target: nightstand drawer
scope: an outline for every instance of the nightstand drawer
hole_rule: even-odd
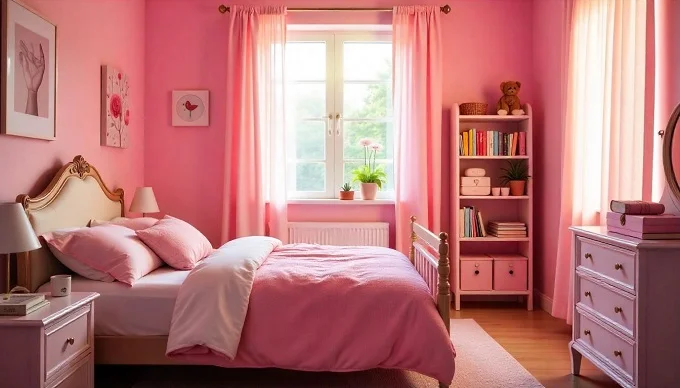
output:
[[[612,245],[581,237],[577,237],[579,243],[578,252],[580,253],[577,264],[594,272],[614,284],[633,292],[635,291],[635,285],[636,271],[635,260],[636,252],[621,249]]]
[[[93,374],[94,364],[93,357],[89,355],[72,366],[76,369],[71,369],[62,376],[57,376],[49,385],[50,388],[75,388],[92,387],[94,378]]]
[[[91,345],[89,342],[90,334],[90,310],[89,306],[84,306],[66,315],[56,322],[45,329],[45,363],[46,380],[50,378],[61,369],[61,367],[88,350]]]

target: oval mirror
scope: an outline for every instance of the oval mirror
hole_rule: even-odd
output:
[[[680,118],[680,103],[672,113],[664,133],[663,150],[663,163],[667,185],[671,192],[671,195],[675,197],[674,202],[679,211],[680,209],[680,129],[678,129],[678,122]]]

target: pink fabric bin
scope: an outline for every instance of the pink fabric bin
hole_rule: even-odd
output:
[[[461,255],[460,260],[460,289],[463,290],[488,291],[492,290],[493,262],[491,257],[483,255]]]
[[[528,259],[524,257],[516,255],[517,256],[499,257],[493,257],[494,263],[493,289],[497,291],[525,291],[528,287],[527,279],[528,267]]]

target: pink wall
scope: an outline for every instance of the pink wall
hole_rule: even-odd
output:
[[[14,201],[17,194],[28,193],[34,195],[44,189],[54,172],[77,154],[81,154],[100,171],[107,184],[113,187],[123,187],[128,195],[128,202],[136,186],[142,185],[144,176],[144,73],[144,35],[145,9],[143,0],[121,2],[114,0],[87,1],[77,0],[27,0],[26,3],[54,23],[57,27],[57,91],[56,122],[57,140],[47,141],[0,135],[0,201]],[[115,65],[129,74],[131,85],[130,97],[133,110],[130,128],[130,148],[124,150],[100,146],[100,67],[103,63]]]
[[[143,0],[126,1],[106,0],[93,1],[71,0],[23,0],[29,5],[57,26],[57,72],[56,123],[57,139],[52,142],[11,136],[0,136],[0,202],[14,201],[18,194],[27,193],[34,196],[44,189],[55,172],[77,154],[81,154],[100,171],[106,183],[113,188],[122,187],[127,192],[128,203],[136,186],[142,185],[144,177],[144,73],[144,37],[145,9]],[[100,68],[101,64],[113,64],[128,73],[131,81],[130,96],[133,112],[130,128],[130,148],[124,150],[100,146]]]
[[[221,224],[224,131],[237,130],[225,127],[225,82],[227,18],[219,13],[214,0],[146,0],[147,92],[145,183],[154,187],[162,211],[186,219],[203,231],[213,244],[219,244]],[[448,111],[454,102],[485,101],[494,106],[499,96],[499,85],[502,80],[515,79],[522,81],[521,98],[532,103],[537,93],[533,79],[532,38],[532,0],[459,0],[450,2],[452,13],[441,16],[444,41],[444,133],[449,131]],[[331,220],[387,221],[394,225],[394,206],[328,206],[290,205],[290,221]],[[210,89],[210,127],[200,128],[176,128],[171,126],[170,97],[172,89]],[[290,23],[392,23],[388,13],[344,14],[339,13],[290,14]],[[395,4],[407,4],[415,2],[386,0],[324,1],[324,6],[390,7]],[[318,6],[319,2],[311,0],[284,1],[287,6]],[[282,0],[242,1],[242,3],[277,4]],[[445,149],[444,175],[449,171],[449,151]],[[414,3],[440,4],[440,1],[427,0]],[[449,211],[446,206],[442,211],[447,224]],[[450,144],[447,137],[442,144]],[[509,19],[513,27],[508,28]]]
[[[537,107],[534,122],[534,141],[535,165],[533,178],[535,185],[535,241],[534,245],[535,257],[535,287],[543,294],[549,297],[553,296],[554,278],[557,249],[557,240],[560,211],[561,184],[562,120],[564,106],[563,102],[564,66],[563,52],[566,35],[566,0],[554,0],[552,1],[535,1],[533,12],[533,67],[535,71]]]

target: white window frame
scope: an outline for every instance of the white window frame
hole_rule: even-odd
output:
[[[345,42],[392,42],[392,31],[337,32],[331,31],[292,31],[288,30],[287,42],[325,42],[326,46],[326,112],[325,117],[313,119],[325,120],[326,148],[325,158],[326,168],[326,190],[318,192],[304,191],[288,191],[288,199],[337,199],[340,188],[344,182],[344,167],[343,146],[344,134],[342,122],[344,117],[343,90],[343,71],[344,55],[343,48]],[[377,199],[394,199],[394,191],[378,191]],[[289,163],[288,179],[295,174],[296,163]],[[360,192],[357,188],[355,196],[360,198]],[[393,132],[387,136],[394,136]],[[289,153],[294,158],[294,153]]]

